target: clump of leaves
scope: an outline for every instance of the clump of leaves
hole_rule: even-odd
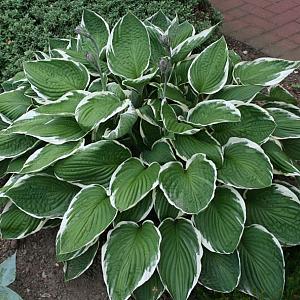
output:
[[[0,265],[0,298],[5,300],[6,299],[11,300],[9,299],[18,300],[22,300],[22,298],[15,292],[8,287],[11,284],[15,281],[16,277],[16,254],[14,254],[8,258],[3,262]]]
[[[261,58],[254,61],[243,61],[233,52],[229,50],[223,37],[210,45],[199,54],[190,55],[215,31],[212,27],[197,34],[189,22],[180,23],[177,18],[171,21],[161,11],[143,22],[129,12],[110,30],[104,19],[91,11],[84,11],[80,27],[76,28],[77,38],[69,40],[51,40],[48,53],[37,52],[37,60],[24,63],[24,71],[2,85],[6,91],[0,95],[1,126],[0,147],[2,174],[8,174],[9,179],[2,189],[2,201],[7,203],[1,217],[0,226],[2,239],[19,239],[46,227],[59,226],[56,244],[58,262],[64,262],[65,280],[76,278],[89,268],[98,250],[100,235],[107,240],[102,249],[102,269],[110,300],[125,300],[132,295],[137,299],[158,299],[165,290],[175,299],[186,300],[198,282],[209,289],[225,293],[238,289],[250,295],[265,299],[281,299],[284,286],[284,263],[282,247],[300,244],[300,192],[296,185],[276,180],[277,173],[289,179],[299,176],[300,112],[292,95],[278,85],[283,79],[300,66],[300,62],[266,58]]]

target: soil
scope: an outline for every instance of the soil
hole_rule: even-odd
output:
[[[104,300],[108,299],[105,286],[103,280],[100,265],[100,257],[96,257],[95,261],[91,269],[81,276],[81,277],[70,282],[65,283],[63,279],[63,274],[62,265],[57,263],[55,257],[55,239],[57,228],[43,230],[34,235],[18,241],[6,241],[0,240],[0,262],[17,250],[17,279],[10,287],[22,296],[24,300],[43,300],[47,299],[54,300]],[[230,48],[235,50],[244,60],[249,60],[266,56],[265,54],[250,47],[245,44],[228,37],[227,40]],[[300,83],[300,78],[299,73],[294,72],[285,80],[283,85],[300,100],[300,89],[293,88],[291,84]],[[199,299],[195,294],[190,298]],[[241,299],[239,295],[231,299]],[[295,262],[298,269],[300,269],[299,263]],[[208,299],[216,299],[213,296]],[[299,247],[294,248],[299,251]]]
[[[106,288],[103,281],[100,265],[100,257],[96,257],[95,262],[90,270],[77,279],[68,282],[64,282],[62,264],[57,263],[55,257],[55,240],[57,229],[53,228],[40,231],[36,234],[19,241],[0,241],[0,261],[12,254],[17,250],[17,279],[10,287],[21,295],[24,300],[43,300],[47,299],[56,300],[104,300],[108,299],[106,292]]]

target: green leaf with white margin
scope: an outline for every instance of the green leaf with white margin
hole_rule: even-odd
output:
[[[153,125],[150,123],[141,119],[140,121],[139,132],[144,144],[148,146],[148,147],[152,147],[153,144],[158,140],[162,138],[162,131],[160,127],[158,126]]]
[[[164,31],[166,31],[170,25],[171,24],[171,20],[160,10],[146,20],[150,22],[159,28]]]
[[[276,141],[278,142],[271,140],[262,145],[262,148],[266,154],[270,159],[275,171],[274,173],[284,174],[286,176],[300,176],[300,171],[297,167],[293,162],[283,150],[282,147],[278,141]]]
[[[84,140],[77,142],[72,142],[66,143],[59,145],[48,144],[42,148],[38,149],[31,155],[28,158],[24,163],[23,167],[20,171],[21,174],[25,174],[29,173],[38,172],[46,168],[59,160],[66,158],[71,155],[75,153],[78,149],[84,147]]]
[[[228,101],[235,100],[245,102],[251,102],[254,98],[263,88],[262,86],[252,85],[225,85],[222,90],[221,90],[214,95],[212,96],[216,99],[222,99]]]
[[[91,185],[82,189],[72,200],[63,218],[58,234],[60,237],[60,254],[70,253],[80,249],[91,243],[96,238],[111,224],[116,216],[117,212],[111,205],[110,201],[105,189],[99,185]]]
[[[171,57],[172,61],[174,64],[178,62],[182,61],[196,48],[202,45],[210,36],[214,31],[219,24],[218,24],[204,30],[199,33],[188,38],[179,44],[176,48],[172,49],[171,53]]]
[[[283,253],[280,245],[277,239],[262,226],[255,224],[245,228],[238,251],[239,251],[241,264],[241,276],[238,288],[245,293],[260,299],[269,300],[278,300],[282,299],[285,278],[284,261]]]
[[[146,300],[144,299],[151,300],[158,300],[162,295],[164,291],[165,290],[158,273],[159,272],[155,271],[151,278],[141,286],[134,291],[133,294],[133,298],[136,300]]]
[[[105,122],[111,118],[115,115],[123,110],[130,104],[129,100],[122,101],[114,94],[110,92],[102,91],[104,92],[98,92],[92,93],[84,98],[79,104],[76,109],[75,113],[75,117],[80,126],[86,130],[91,130],[95,128],[100,124]]]
[[[271,86],[275,85],[279,83],[283,80],[296,69],[300,66],[300,61],[292,61],[280,59],[272,58],[259,58],[252,61],[244,61],[239,63],[235,65],[233,73],[234,79],[238,84],[247,85],[252,85]]]
[[[55,38],[49,38],[48,42],[49,46],[49,51],[56,49],[67,49],[70,45],[70,39],[57,38],[53,37]]]
[[[161,248],[160,246],[161,256],[158,267],[158,271],[161,279],[166,289],[173,299],[184,300],[188,299],[189,295],[196,284],[199,278],[201,270],[201,259],[203,252],[201,244],[201,238],[199,233],[190,220],[180,218],[175,220],[169,219],[164,220],[159,227],[162,237]]]
[[[4,287],[0,286],[0,294],[2,298],[2,300],[23,300],[18,294],[9,288],[8,287]]]
[[[161,116],[161,107],[162,103],[161,99],[156,98],[154,99],[150,99],[147,101],[147,105],[152,109],[154,117],[160,126],[161,124],[160,122],[162,121]]]
[[[71,182],[74,182],[86,185],[93,184],[99,184],[107,187],[110,181],[112,175],[119,165],[131,156],[129,149],[115,141],[102,141],[104,140],[87,145],[81,148],[71,156],[62,160],[57,162],[54,167],[54,173],[59,179]]]
[[[203,251],[203,255],[201,260],[202,268],[199,280],[200,283],[208,289],[218,292],[225,293],[229,293],[233,291],[237,286],[239,282],[241,272],[240,261],[239,256],[237,250],[231,254],[221,254],[208,251],[204,247]]]
[[[93,245],[86,251],[82,254],[64,263],[64,269],[63,267],[64,275],[64,279],[66,282],[76,278],[80,276],[91,266],[96,255],[98,250],[99,245],[99,241]]]
[[[149,214],[153,206],[153,201],[152,192],[149,192],[144,198],[133,207],[130,209],[122,212],[117,215],[114,221],[115,225],[116,224],[122,221],[130,221],[138,223],[139,222],[145,219]]]
[[[128,90],[124,90],[118,83],[114,82],[109,82],[107,85],[107,91],[111,92],[116,95],[119,99],[124,100],[130,98],[131,100],[132,96],[132,92]]]
[[[210,134],[203,130],[193,135],[176,135],[174,140],[170,141],[172,142],[178,156],[182,159],[186,161],[191,158],[194,154],[201,153],[205,154],[209,160],[211,160],[215,163],[218,168],[222,166],[223,162],[223,155],[222,148],[219,142],[210,135]]]
[[[247,224],[261,224],[277,238],[283,245],[291,246],[300,245],[300,202],[296,194],[292,192],[289,188],[279,184],[274,184],[267,188],[258,190],[248,191],[245,194],[245,198],[247,210]]]
[[[210,45],[201,52],[193,62],[190,67],[188,73],[189,83],[197,93],[204,94],[213,94],[221,90],[226,83],[228,75],[229,63],[228,54],[228,50],[226,42],[223,36],[218,40]]]
[[[210,251],[225,254],[233,253],[236,249],[240,241],[243,231],[246,218],[246,207],[243,199],[237,191],[229,187],[223,186],[217,188],[213,199],[205,210],[194,216],[194,222],[197,228],[200,232],[202,236],[202,244]]]
[[[171,132],[179,134],[192,134],[197,132],[201,129],[197,128],[194,128],[192,125],[179,121],[175,111],[172,106],[168,104],[166,100],[163,100],[161,107],[161,115],[163,123],[166,129]]]
[[[96,80],[92,81],[88,88],[88,92],[97,92],[102,91],[102,87],[101,78],[97,78],[99,79],[94,79]]]
[[[88,244],[84,247],[76,251],[68,253],[62,254],[60,252],[60,236],[61,235],[57,234],[56,239],[56,260],[59,262],[65,262],[69,260],[73,259],[83,254],[84,253],[93,245],[98,241],[98,238],[97,238],[90,243]],[[61,223],[59,223],[54,227],[60,226]],[[61,222],[61,219],[57,219],[55,220],[60,220]],[[54,220],[56,219],[51,219]]]
[[[157,188],[153,190],[154,208],[156,214],[160,221],[162,221],[167,218],[171,218],[175,219],[179,216],[180,212],[177,208],[169,203],[162,190],[158,188]]]
[[[165,95],[167,99],[169,99],[174,102],[178,104],[184,108],[184,109],[188,110],[188,107],[192,104],[188,101],[187,101],[185,96],[181,90],[176,86],[171,83],[168,83],[166,87]],[[163,89],[163,85],[161,85],[162,90]]]
[[[232,137],[228,141],[224,148],[224,162],[222,167],[218,171],[218,180],[233,187],[249,189],[256,189],[268,187],[272,184],[273,174],[273,170],[272,165],[268,157],[260,146],[253,142],[247,139]]]
[[[72,199],[77,193],[79,191],[79,187],[70,184],[59,180],[52,176],[39,174],[41,175],[26,175],[18,179],[4,194],[9,197],[16,206],[31,216],[37,218],[48,218],[61,217],[67,209]]]
[[[300,108],[296,105],[295,105],[288,103],[276,101],[272,101],[265,104],[263,106],[265,109],[270,108],[278,108],[286,110],[300,117]]]
[[[43,227],[45,221],[40,219],[34,218],[21,210],[18,207],[11,203],[8,203],[0,216],[0,235],[2,239],[20,239],[28,236],[29,235],[33,234],[38,231]]]
[[[23,154],[37,145],[38,141],[38,140],[33,137],[19,134],[6,134],[5,131],[1,131],[0,134],[0,160],[2,160],[6,158],[14,158],[19,156]]]
[[[10,201],[9,198],[6,197],[1,194],[0,195],[0,208],[2,209],[7,203],[8,202]]]
[[[85,51],[91,51],[95,52],[96,51],[100,53],[107,43],[109,35],[109,27],[105,20],[101,16],[94,12],[85,8],[82,15],[81,23],[80,25],[87,30],[91,37],[96,43],[98,49],[96,49],[90,38],[88,38],[83,35],[78,35],[78,50]]]
[[[0,130],[5,129],[13,122],[10,120],[2,114],[0,112]]]
[[[268,112],[268,111],[255,104],[248,104],[244,103],[237,106],[241,114],[241,118],[240,122],[234,122],[223,124],[217,124],[213,126],[213,136],[222,144],[224,144],[228,141],[230,137],[235,137],[246,138],[256,143],[260,144],[266,141],[271,135],[274,132],[276,125],[273,118]]]
[[[113,129],[112,130],[108,129],[105,132],[103,136],[104,139],[118,139],[131,132],[132,128],[136,122],[138,118],[138,116],[135,109],[132,105],[129,105],[128,109],[123,113],[120,114],[120,118],[119,118],[117,126]]]
[[[285,181],[277,180],[274,182],[277,183],[286,187],[295,194],[298,198],[300,201],[300,189],[294,185],[291,184]]]
[[[162,125],[159,117],[155,115],[156,111],[155,109],[154,111],[154,107],[149,104],[146,104],[135,110],[140,118],[153,125],[162,127],[163,123]]]
[[[274,119],[277,126],[273,134],[273,136],[279,139],[296,138],[300,138],[300,117],[286,110],[279,108],[268,108],[267,110],[271,115]]]
[[[179,23],[178,17],[176,16],[169,27],[166,33],[169,39],[171,48],[173,49],[188,38],[194,35],[195,33],[195,29],[193,25],[187,21],[182,22],[184,23]]]
[[[204,126],[216,124],[220,123],[235,122],[239,122],[241,117],[241,113],[234,105],[234,104],[229,101],[222,100],[216,99],[218,100],[212,100],[204,101],[199,103],[193,108],[189,111],[187,117],[187,121],[192,124],[198,126]]]
[[[269,96],[271,101],[279,101],[287,103],[289,103],[297,105],[297,99],[286,89],[281,86],[273,86],[275,87],[271,87]]]
[[[8,173],[8,169],[11,161],[10,159],[4,159],[0,161],[0,178],[1,178]]]
[[[132,79],[126,79],[122,81],[122,84],[127,87],[132,88],[138,91],[142,90],[145,85],[146,85],[156,76],[158,69],[155,69],[153,72],[142,76],[138,78]]]
[[[21,72],[16,73],[13,77],[3,82],[2,83],[1,85],[4,91],[10,91],[15,89],[22,85],[26,80],[25,75],[23,71],[19,71]]]
[[[156,162],[162,165],[163,164],[172,161],[176,161],[173,151],[170,145],[167,141],[167,140],[163,138],[155,142],[152,146],[151,150],[146,150],[141,153],[141,158],[146,164],[150,164],[154,162]]]
[[[277,101],[294,104],[297,105],[297,100],[288,90],[281,86],[273,86],[275,87],[271,87],[269,96],[271,101]]]
[[[292,159],[295,160],[300,160],[300,150],[299,152],[300,146],[300,138],[298,139],[287,139],[281,140],[284,152]]]
[[[171,81],[175,83],[176,83],[177,86],[187,83],[188,83],[188,70],[191,64],[195,58],[194,54],[193,56],[189,56],[187,59],[180,62],[175,65],[177,66],[174,66],[171,77]]]
[[[68,92],[64,95],[54,102],[49,103],[44,105],[42,105],[35,109],[35,111],[42,114],[69,116],[74,116],[75,114],[75,110],[80,101],[86,96],[90,94],[89,93],[85,91],[71,91],[73,92]]]
[[[120,19],[114,27],[109,38],[107,49],[107,55],[108,67],[113,74],[130,79],[135,79],[141,77],[149,65],[150,55],[150,39],[145,25],[131,13],[127,13],[124,17]]]
[[[16,277],[16,253],[13,254],[13,255],[9,257],[4,261],[0,264],[0,285],[1,287],[5,287],[9,285],[15,281]]]
[[[18,157],[11,159],[8,167],[6,172],[9,173],[13,174],[14,173],[19,174],[19,173],[23,167],[23,166],[25,162],[32,153],[34,151],[28,151],[28,152]]]
[[[146,221],[140,226],[132,222],[121,222],[112,230],[108,234],[106,243],[102,248],[102,267],[104,279],[110,299],[119,300],[127,300],[136,288],[142,285],[149,280],[154,273],[160,257],[160,249],[161,236],[159,231],[151,221]]]
[[[216,186],[216,181],[217,173],[216,168],[213,162],[209,160],[207,160],[205,154],[194,154],[186,163],[185,169],[180,162],[169,162],[162,167],[159,178],[160,186],[166,197],[170,203],[183,212],[189,214],[196,214],[205,209],[213,199]]]
[[[47,219],[43,227],[43,229],[51,229],[56,228],[60,225],[61,221],[61,218],[55,218],[53,219]]]
[[[30,106],[32,105],[31,98],[28,97],[24,95],[24,91],[21,90],[23,89],[16,89],[18,90],[14,90],[6,92],[0,94],[0,113],[4,115],[6,117],[11,120],[15,120],[16,119],[25,113],[26,113]]]
[[[58,59],[52,59],[48,60],[43,60],[24,62],[24,69],[27,79],[31,84],[34,91],[42,98],[46,100],[56,100],[68,92],[74,90],[85,90],[89,82],[89,74],[87,70],[83,65],[70,60]]]
[[[262,101],[266,101],[269,103],[275,101],[297,105],[297,100],[288,90],[283,87],[279,85],[270,87],[269,94],[267,95],[260,93],[259,95],[258,93],[257,100]]]
[[[76,121],[74,117],[62,116],[57,116],[41,114],[33,110],[25,114],[19,118],[9,127],[4,131],[8,134],[14,133],[19,134],[23,134],[31,136],[39,139],[48,143],[55,144],[62,144],[66,142],[77,141],[87,134],[82,130]]]
[[[112,176],[109,189],[110,199],[113,206],[120,211],[124,211],[129,209],[133,207],[147,195],[149,191],[156,187],[158,183],[158,176],[160,169],[159,163],[152,163],[149,167],[145,167],[141,161],[137,158],[129,158],[118,167]]]
[[[157,27],[153,26],[148,26],[147,24],[146,28],[148,32],[150,40],[151,55],[150,58],[150,67],[153,67],[157,68],[160,60],[162,57],[166,57],[168,54],[166,49],[162,44],[160,40],[160,38],[163,33]]]

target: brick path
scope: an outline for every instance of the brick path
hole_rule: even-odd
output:
[[[300,0],[211,0],[214,6],[222,12],[224,16],[223,32],[228,35],[266,53],[266,54],[274,57],[278,57],[295,60],[300,60]]]

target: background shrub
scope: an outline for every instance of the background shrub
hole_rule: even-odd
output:
[[[45,50],[48,44],[48,37],[69,37],[74,35],[74,29],[80,21],[83,8],[88,8],[104,16],[110,25],[114,23],[129,10],[133,12],[136,16],[142,19],[153,14],[160,8],[165,14],[172,16],[177,13],[180,18],[189,20],[195,25],[197,32],[212,25],[218,23],[221,19],[221,14],[212,8],[208,0],[168,0],[170,1],[158,0],[153,1],[145,0],[109,0],[104,1],[94,0],[37,0],[33,1],[29,0],[0,0],[0,7],[0,82],[11,77],[22,68],[22,62],[32,58],[32,53],[37,50]]]

